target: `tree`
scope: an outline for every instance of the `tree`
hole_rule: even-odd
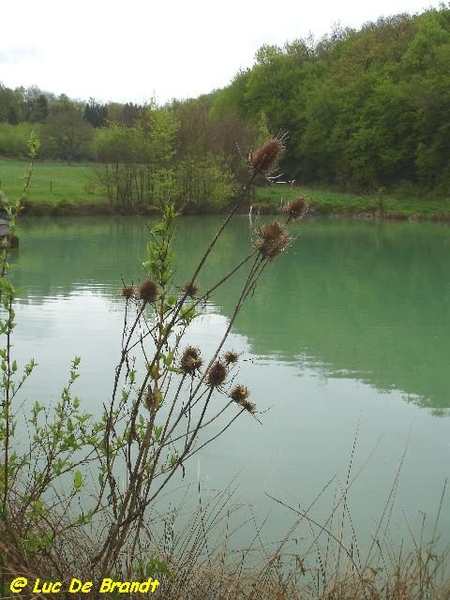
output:
[[[175,147],[175,137],[178,127],[178,122],[173,112],[150,105],[140,115],[135,126],[129,127],[114,123],[97,138],[96,147],[97,158],[104,165],[97,171],[100,180],[106,188],[111,202],[123,207],[129,207],[135,204],[141,205],[145,204],[150,205],[160,198],[163,192],[166,197],[172,198],[175,192],[175,182],[173,174]]]
[[[42,129],[42,142],[44,151],[52,156],[66,160],[69,164],[75,160],[82,158],[88,158],[91,151],[90,147],[93,137],[93,129],[91,125],[84,120],[81,113],[77,109],[67,108],[69,109],[59,110],[50,115],[47,119]]]
[[[85,107],[83,115],[84,119],[88,122],[95,128],[103,127],[107,125],[108,117],[108,106],[105,104],[101,104],[96,101],[92,98],[90,98],[89,103]]]
[[[49,100],[51,99],[55,100],[52,95],[44,92],[36,86],[32,86],[27,88],[18,88],[25,108],[25,116],[26,120],[33,123],[43,123],[46,119],[49,113]]]
[[[23,112],[20,100],[12,89],[6,87],[0,84],[0,121],[14,125],[18,124],[22,119]]]

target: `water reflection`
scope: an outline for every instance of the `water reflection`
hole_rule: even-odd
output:
[[[229,344],[243,355],[239,379],[251,389],[252,398],[264,412],[262,426],[248,415],[201,453],[199,469],[204,488],[223,489],[239,474],[239,493],[259,516],[276,509],[264,492],[307,507],[330,479],[336,482],[314,507],[314,516],[328,517],[337,483],[345,484],[353,440],[357,435],[357,452],[353,460],[354,473],[361,469],[350,496],[352,518],[359,535],[371,539],[406,446],[408,450],[397,495],[398,503],[412,526],[421,520],[420,509],[435,515],[444,479],[450,476],[450,420],[432,418],[434,414],[445,415],[450,404],[447,367],[450,351],[449,229],[426,225],[343,223],[328,221],[308,221],[298,226],[294,246],[266,269],[251,300],[238,317]],[[99,415],[111,392],[113,370],[119,359],[123,313],[121,281],[137,283],[144,275],[139,265],[145,257],[147,230],[144,222],[123,217],[119,219],[47,219],[20,222],[21,248],[15,259],[14,280],[20,294],[14,342],[20,365],[33,356],[41,364],[22,391],[29,400],[55,401],[68,377],[70,363],[76,354],[82,356],[81,376],[74,387],[91,413]],[[252,247],[248,217],[235,219],[198,280],[202,290],[212,285]],[[239,287],[239,278],[227,283],[203,317],[195,322],[187,342],[196,343],[208,355],[227,325]],[[179,225],[177,280],[181,283],[189,279],[195,264],[220,223],[217,218],[184,218]],[[281,538],[292,518],[282,511],[270,521],[267,538],[273,540]],[[450,510],[446,498],[439,530],[446,541],[450,532]]]
[[[295,242],[285,255],[268,267],[258,285],[258,291],[239,316],[234,330],[247,338],[252,352],[255,356],[275,356],[286,362],[312,367],[327,377],[350,377],[368,383],[380,391],[400,390],[405,400],[430,408],[437,414],[445,414],[450,405],[449,383],[446,358],[450,355],[450,239],[448,228],[427,224],[396,224],[348,223],[314,220],[298,225]],[[22,244],[14,276],[16,284],[23,289],[21,302],[39,304],[55,297],[88,294],[98,295],[120,308],[119,290],[122,280],[136,282],[144,276],[139,266],[145,255],[147,229],[143,222],[128,218],[114,219],[47,219],[40,221],[22,221],[20,229]],[[237,263],[252,245],[248,217],[236,219],[209,260],[199,282],[203,289],[220,279],[226,269]],[[217,218],[185,218],[179,222],[178,279],[181,283],[188,279],[203,249],[209,242],[219,222]],[[230,317],[242,277],[227,284],[216,298],[220,313]],[[86,298],[79,320],[97,322],[88,308]]]

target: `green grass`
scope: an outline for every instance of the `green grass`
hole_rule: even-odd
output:
[[[278,212],[280,205],[301,195],[306,196],[315,209],[315,214],[380,216],[383,208],[385,217],[393,219],[425,219],[450,220],[450,198],[440,200],[432,197],[420,198],[396,198],[386,194],[382,200],[382,205],[376,195],[358,195],[298,186],[278,185],[267,185],[256,188],[256,203],[261,206],[262,212]],[[37,161],[34,166],[33,175],[26,205],[27,212],[34,214],[82,214],[110,212],[111,208],[104,192],[97,180],[95,172],[95,165],[83,164],[68,165],[61,162],[41,162]],[[22,196],[23,178],[29,167],[29,162],[0,158],[0,187],[9,199],[13,200]]]
[[[343,193],[332,191],[308,188],[303,186],[272,185],[258,188],[256,194],[256,202],[261,205],[262,211],[270,211],[271,207],[276,207],[302,195],[306,197],[314,207],[316,214],[351,215],[382,216],[393,219],[427,219],[450,220],[450,198],[444,199],[435,199],[431,197],[422,198],[396,198],[387,194],[383,196],[381,201],[376,195],[360,195]]]
[[[108,202],[96,179],[94,166],[83,164],[74,164],[70,165],[54,162],[37,162],[35,162],[28,198],[31,203],[42,203],[56,205],[62,203],[86,203],[90,204]],[[23,161],[0,159],[0,187],[11,200],[22,196],[23,184],[23,179],[29,168],[29,162]]]

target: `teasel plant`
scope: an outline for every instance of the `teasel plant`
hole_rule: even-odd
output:
[[[279,220],[257,227],[249,238],[249,252],[205,290],[198,284],[201,273],[228,224],[248,200],[256,182],[274,173],[287,137],[278,135],[247,155],[249,177],[193,271],[180,282],[175,279],[176,259],[174,248],[178,214],[173,202],[161,203],[161,221],[149,229],[143,281],[137,286],[124,282],[121,293],[124,304],[124,314],[120,354],[113,376],[110,396],[104,399],[100,418],[95,418],[86,411],[81,400],[74,395],[74,385],[79,375],[80,357],[74,357],[67,382],[54,406],[43,401],[25,405],[19,393],[37,365],[32,359],[22,369],[13,357],[16,291],[9,277],[9,247],[3,246],[0,285],[2,346],[0,350],[0,389],[0,597],[8,591],[7,583],[15,574],[64,579],[74,574],[93,581],[116,574],[125,580],[132,578],[134,565],[148,559],[149,523],[156,501],[177,473],[184,474],[190,458],[225,432],[241,416],[263,421],[247,383],[240,380],[240,355],[228,346],[229,335],[243,305],[251,298],[264,269],[292,243],[287,227],[306,213],[306,200],[298,199],[285,206]],[[243,278],[231,316],[211,355],[207,357],[190,337],[191,326],[224,283],[238,275]],[[30,440],[21,446],[16,441],[18,419],[23,418]],[[24,180],[24,195],[28,189],[38,141],[30,140],[32,164]],[[8,206],[13,228],[21,201]]]
[[[194,455],[221,435],[243,414],[259,421],[258,410],[247,386],[239,380],[239,354],[227,347],[227,341],[240,310],[253,293],[264,268],[288,247],[292,239],[287,230],[289,223],[302,217],[307,211],[306,199],[299,199],[284,207],[284,223],[276,221],[256,230],[249,240],[249,252],[226,273],[220,275],[208,289],[200,290],[198,278],[226,227],[248,198],[257,180],[266,177],[275,170],[285,146],[286,136],[279,136],[265,142],[262,146],[247,155],[249,175],[233,205],[187,281],[178,285],[174,277],[176,259],[173,248],[178,215],[172,202],[162,205],[162,221],[150,229],[146,260],[143,264],[147,278],[138,286],[124,285],[122,291],[125,309],[121,356],[117,366],[110,401],[104,412],[104,437],[98,451],[98,459],[101,466],[101,488],[97,503],[107,521],[107,531],[100,549],[93,560],[101,576],[122,569],[125,556],[140,555],[141,534],[147,511],[177,472],[184,474],[187,461]],[[226,281],[244,271],[244,282],[234,302],[234,309],[212,355],[206,359],[199,347],[185,341],[189,328],[215,293]]]

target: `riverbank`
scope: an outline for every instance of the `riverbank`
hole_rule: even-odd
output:
[[[450,198],[440,199],[431,197],[423,198],[412,197],[402,198],[383,193],[361,195],[297,185],[281,184],[270,185],[266,184],[256,188],[254,203],[257,211],[266,214],[277,214],[284,203],[300,196],[308,198],[312,214],[364,218],[379,218],[418,221],[427,220],[450,221]],[[55,162],[35,162],[31,186],[27,199],[23,201],[24,214],[31,216],[75,216],[125,214],[154,214],[155,208],[146,206],[118,206],[110,202],[104,189],[99,182],[95,170],[97,166],[90,164],[67,164]],[[0,187],[11,200],[21,196],[23,187],[23,178],[30,165],[25,161],[0,159]],[[243,209],[248,211],[247,204]]]
[[[263,214],[277,213],[284,204],[300,196],[304,196],[308,201],[311,213],[318,215],[364,218],[368,219],[379,218],[383,219],[416,221],[423,220],[450,221],[450,198],[445,199],[429,198],[399,198],[387,194],[359,195],[302,186],[280,184],[261,187],[256,190],[256,209]]]

